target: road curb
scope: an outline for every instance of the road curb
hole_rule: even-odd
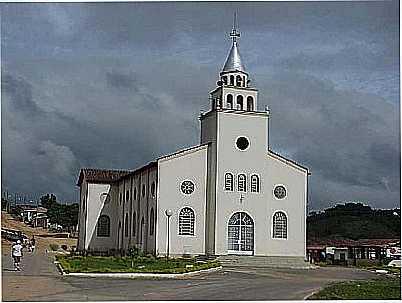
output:
[[[320,287],[311,292],[307,295],[302,298],[302,301],[305,301],[310,297],[317,293],[322,289],[325,287]]]
[[[55,261],[56,266],[60,272],[63,276],[86,277],[94,277],[117,278],[133,278],[131,279],[139,278],[162,279],[180,279],[189,277],[201,274],[209,273],[219,271],[223,268],[221,266],[208,269],[190,272],[178,274],[170,274],[148,273],[69,273],[65,272],[63,268],[59,262]]]

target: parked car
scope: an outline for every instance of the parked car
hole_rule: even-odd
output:
[[[401,260],[391,260],[393,261],[389,262],[387,266],[390,267],[396,267],[401,268]]]

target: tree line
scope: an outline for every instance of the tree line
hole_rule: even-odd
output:
[[[47,214],[51,224],[58,224],[64,227],[68,228],[72,228],[78,224],[78,219],[79,207],[78,203],[68,204],[61,204],[57,202],[57,197],[53,194],[46,194],[40,198],[40,202],[41,206],[47,208]]]
[[[333,207],[328,208],[321,212],[311,212],[307,219],[307,230],[309,239],[319,239],[340,238],[357,240],[362,239],[399,239],[401,235],[401,226],[400,209],[373,209],[369,206],[358,203],[347,203],[343,204],[339,204]]]

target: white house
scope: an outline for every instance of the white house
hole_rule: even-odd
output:
[[[80,188],[80,208],[78,249],[97,251],[114,249],[123,251],[136,246],[147,252],[159,255],[167,254],[168,243],[170,255],[243,255],[293,257],[306,258],[306,210],[308,169],[269,150],[268,132],[269,110],[258,111],[258,90],[252,86],[240,57],[237,40],[240,36],[235,27],[231,34],[233,42],[215,89],[210,92],[211,107],[208,112],[200,116],[201,125],[200,144],[162,157],[138,169],[125,171],[96,169],[81,169],[77,184]]]

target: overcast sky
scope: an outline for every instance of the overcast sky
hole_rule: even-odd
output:
[[[78,201],[78,189],[75,185],[80,167],[134,169],[162,155],[199,143],[199,111],[209,109],[208,92],[213,89],[230,47],[229,33],[231,29],[233,12],[237,10],[241,36],[239,46],[244,64],[259,92],[259,111],[269,105],[272,111],[270,148],[306,166],[313,172],[309,183],[310,209],[320,209],[344,201],[360,201],[378,208],[400,207],[399,61],[399,1],[377,2],[335,2],[161,3],[32,3],[1,4],[2,190],[38,195],[53,191],[61,201]]]

